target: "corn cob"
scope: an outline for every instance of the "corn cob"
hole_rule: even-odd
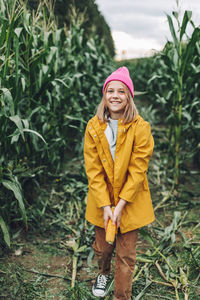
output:
[[[109,219],[106,231],[106,242],[110,243],[108,244],[113,244],[115,239],[116,230],[116,226],[114,225],[113,224],[111,219]],[[114,207],[112,207],[112,214],[114,211]]]

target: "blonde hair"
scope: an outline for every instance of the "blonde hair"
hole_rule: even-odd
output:
[[[134,120],[138,112],[135,103],[133,102],[133,98],[128,88],[125,84],[122,83],[125,89],[125,93],[127,97],[127,104],[124,111],[123,117],[123,123],[126,124]],[[106,101],[105,97],[109,84],[107,84],[106,88],[105,88],[103,96],[101,101],[99,105],[98,106],[96,115],[98,116],[99,120],[100,120],[105,123],[106,121],[107,123],[110,116],[109,111],[106,105]]]

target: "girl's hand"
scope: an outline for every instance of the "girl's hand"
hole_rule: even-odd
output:
[[[104,206],[103,209],[104,210],[103,214],[104,220],[104,225],[106,231],[107,227],[109,219],[112,219],[113,218],[112,214],[112,210],[110,206]]]
[[[116,207],[115,208],[114,213],[112,219],[113,224],[115,224],[117,228],[117,230],[120,226],[122,213],[123,209],[125,206],[127,202],[128,201],[126,201],[122,199],[120,199]]]

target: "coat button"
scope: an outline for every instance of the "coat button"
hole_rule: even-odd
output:
[[[106,162],[106,159],[103,159],[103,162]]]
[[[91,127],[89,127],[89,130],[91,130]]]
[[[96,135],[94,135],[94,138],[96,138]]]

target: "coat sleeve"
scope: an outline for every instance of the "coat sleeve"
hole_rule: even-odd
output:
[[[149,123],[145,121],[140,122],[142,123],[138,123],[135,133],[134,143],[129,165],[128,169],[127,178],[120,192],[119,197],[129,202],[134,202],[138,192],[141,191],[143,182],[146,179],[149,161],[152,155],[154,146],[154,141],[153,137],[151,133],[151,128]]]
[[[90,195],[96,203],[97,208],[112,204],[110,202],[110,197],[106,181],[105,180],[105,174],[103,166],[99,157],[95,142],[94,141],[89,131],[89,125],[87,125],[85,133],[84,146],[84,152],[85,168],[88,179],[88,183],[89,191]]]

